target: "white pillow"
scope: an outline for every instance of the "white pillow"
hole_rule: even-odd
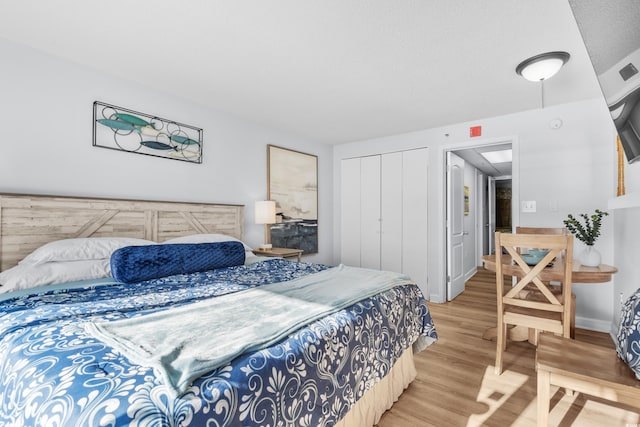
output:
[[[112,253],[117,249],[127,246],[134,246],[154,244],[155,242],[142,239],[123,237],[96,237],[92,238],[79,238],[58,240],[46,244],[37,249],[18,263],[21,265],[35,265],[47,262],[75,261],[84,260],[109,259]]]
[[[190,243],[208,243],[213,242],[236,241],[242,243],[246,251],[252,251],[252,248],[240,240],[234,237],[222,234],[197,234],[193,235],[185,236],[170,239],[161,243],[165,244]]]
[[[26,289],[44,285],[100,278],[110,276],[110,261],[108,258],[100,260],[86,260],[63,262],[48,262],[35,265],[26,264],[16,266],[0,273],[0,294],[17,290]]]

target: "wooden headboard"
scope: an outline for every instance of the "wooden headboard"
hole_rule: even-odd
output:
[[[203,233],[220,233],[243,239],[243,205],[169,202],[35,195],[0,193],[0,272],[15,265],[24,257],[43,244],[60,239],[84,237],[102,237],[113,236],[141,238],[161,242],[175,237]]]

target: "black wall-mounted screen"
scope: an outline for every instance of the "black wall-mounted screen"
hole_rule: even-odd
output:
[[[640,159],[640,87],[627,94],[620,102],[609,107],[612,114],[617,131],[628,162],[632,163]]]
[[[640,0],[618,0],[611,2],[569,0],[576,21],[610,112],[628,162],[632,163],[640,160],[640,74],[638,70],[640,66]]]
[[[636,102],[631,109],[630,113],[625,121],[616,127],[628,162],[632,163],[640,159],[640,103]]]

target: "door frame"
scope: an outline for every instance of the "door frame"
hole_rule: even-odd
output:
[[[475,256],[477,268],[482,266],[482,256],[485,242],[484,229],[484,218],[485,210],[482,202],[476,202],[474,219],[475,223],[476,241]],[[487,194],[487,189],[485,184],[488,180],[486,175],[480,171],[476,170],[475,178],[476,180],[475,184],[476,200],[486,200]]]
[[[491,176],[487,178],[487,198],[485,199],[487,203],[487,209],[488,247],[488,254],[491,254],[495,252],[495,236],[492,237],[492,233],[495,233],[496,213],[496,187],[495,185],[496,177]]]
[[[494,138],[475,141],[471,140],[448,144],[442,147],[441,154],[442,169],[443,171],[442,181],[444,184],[443,193],[446,198],[447,166],[447,153],[466,149],[499,145],[507,143],[511,143],[512,149],[512,171],[511,175],[512,183],[512,225],[513,229],[520,224],[519,209],[520,202],[519,189],[519,146],[517,136],[505,136],[507,137]],[[442,250],[445,255],[444,260],[443,270],[446,280],[446,273],[449,267],[448,250],[448,244],[446,236],[447,230],[448,204],[445,199],[442,208],[441,215],[444,220],[441,224],[444,235]],[[445,283],[444,290],[444,301],[448,301],[448,287]],[[483,208],[483,205],[476,205],[477,210]],[[479,200],[476,202],[484,204],[486,200]]]
[[[496,200],[496,183],[502,181],[511,181],[513,187],[513,179],[511,175],[507,176],[489,177],[488,182],[488,186],[492,187],[489,192],[489,196],[493,197],[492,204],[493,212],[488,215],[493,215],[493,223],[490,223],[489,228],[489,254],[495,253],[495,238],[494,234],[496,230],[497,205]],[[515,230],[515,225],[513,217],[514,206],[512,204],[512,232],[516,231]],[[515,209],[519,211],[518,207]],[[513,188],[512,189],[512,195],[513,193]]]

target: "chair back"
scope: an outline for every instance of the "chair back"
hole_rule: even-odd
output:
[[[567,229],[564,227],[525,227],[518,226],[516,229],[516,234],[533,234],[554,235],[567,235]]]
[[[562,313],[562,319],[570,319],[572,257],[573,259],[573,235],[517,234],[496,233],[496,247],[503,249],[496,251],[496,278],[498,297],[498,312],[502,313],[507,305],[542,311]],[[520,267],[522,274],[515,285],[504,293],[504,276],[502,272],[503,250],[511,257],[514,263]],[[522,248],[533,249],[531,248],[544,249],[550,251],[534,265],[529,265],[525,260],[520,252]],[[544,271],[546,275],[544,281],[553,280],[562,283],[562,296],[553,293],[543,281],[540,275]],[[564,254],[563,259],[564,268],[544,269],[556,258]],[[562,324],[562,334],[569,337],[569,320]],[[547,329],[541,326],[535,329]]]

